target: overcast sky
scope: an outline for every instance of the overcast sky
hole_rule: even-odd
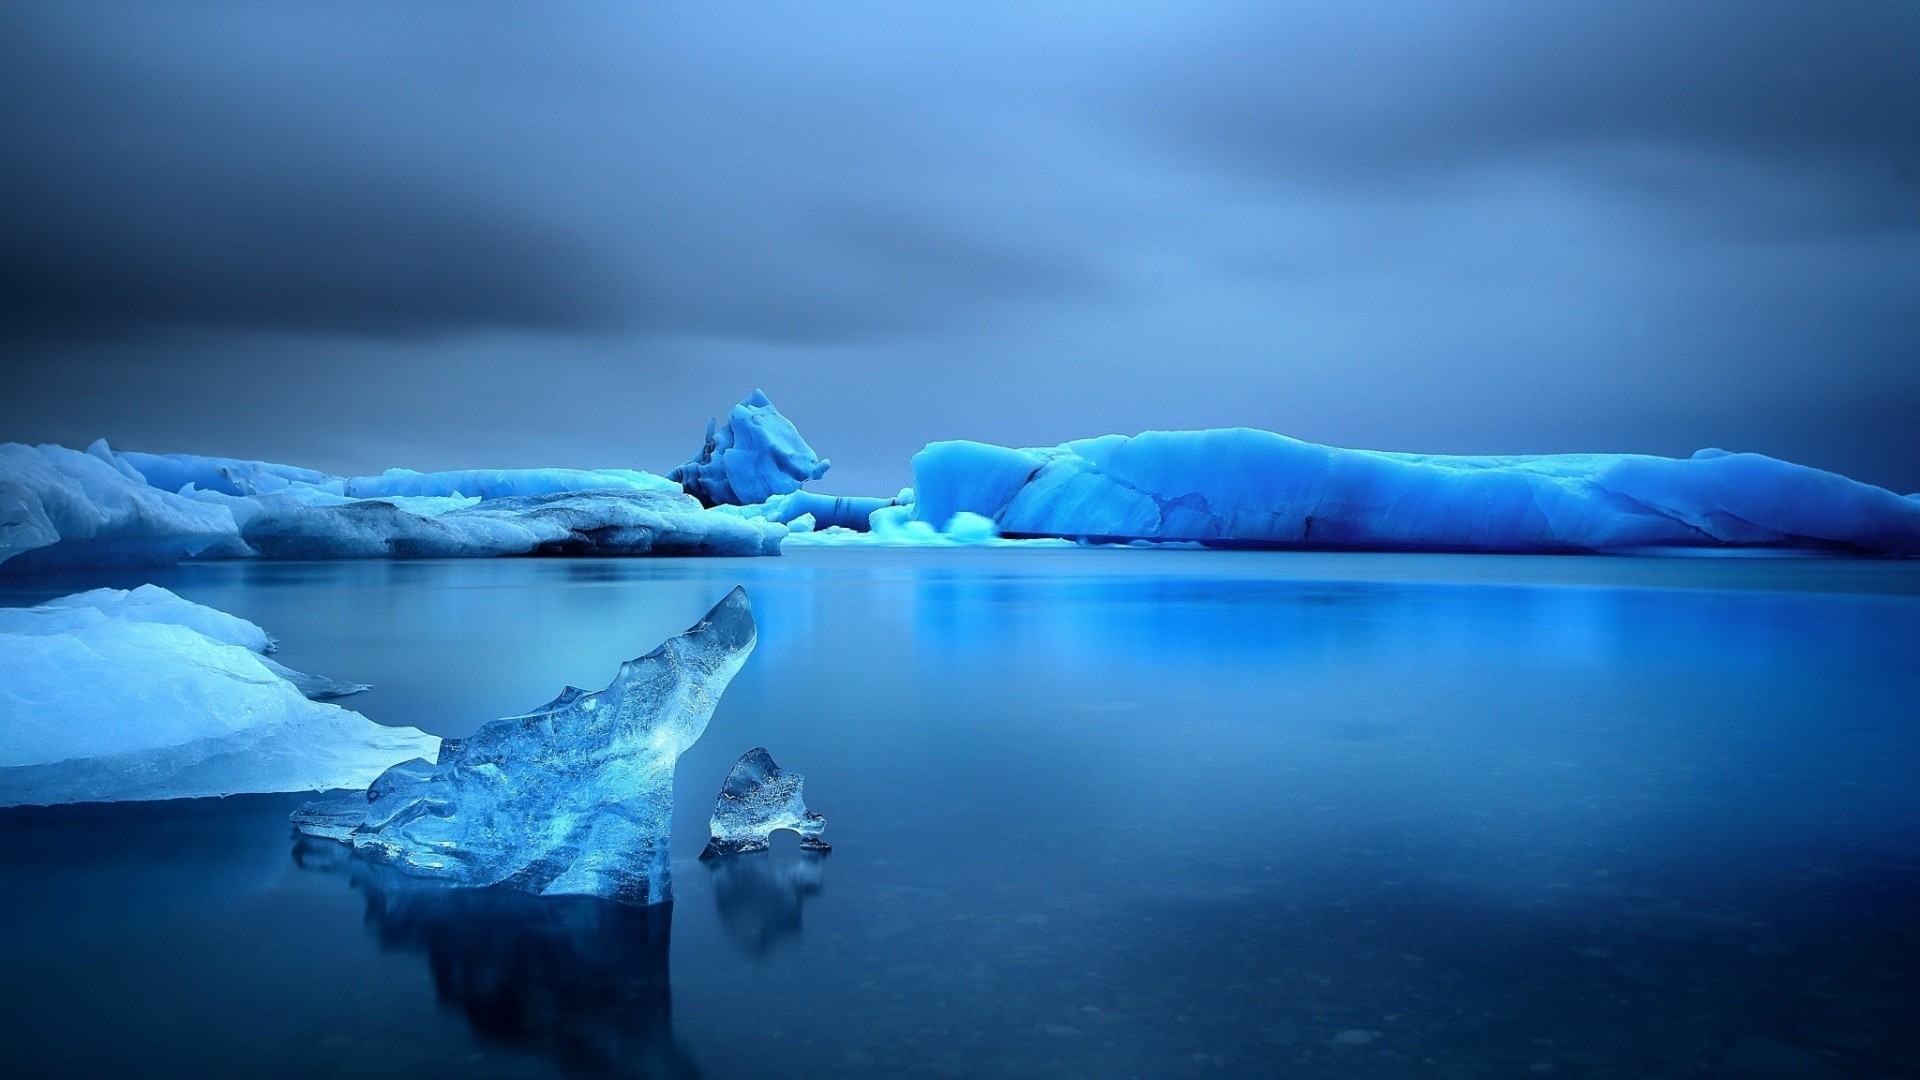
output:
[[[671,467],[698,448],[705,421],[759,385],[836,464],[823,489],[891,492],[924,442],[959,436],[1027,446],[1150,428],[1250,425],[1335,444],[1432,452],[1760,450],[1908,491],[1920,489],[1920,4],[1716,2],[983,3],[486,5],[30,2],[0,4],[0,438],[259,457],[337,470],[539,465]]]

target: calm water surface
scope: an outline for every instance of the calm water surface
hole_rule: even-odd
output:
[[[25,604],[87,586],[154,581],[268,627],[290,666],[377,685],[347,705],[450,737],[550,698],[564,682],[593,687],[744,582],[762,625],[760,646],[678,772],[675,903],[653,909],[395,886],[361,872],[334,846],[290,839],[291,796],[0,812],[0,1040],[7,1076],[175,1076],[1150,1077],[1283,1076],[1900,1077],[1920,1074],[1920,566],[1807,560],[1583,559],[1098,550],[804,551],[765,560],[236,563],[0,582],[0,604]],[[734,757],[756,743],[802,774],[836,850],[698,862],[714,792]]]

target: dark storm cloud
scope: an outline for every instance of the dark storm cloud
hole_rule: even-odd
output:
[[[496,10],[497,19],[456,27],[418,7],[98,6],[9,6],[0,35],[0,136],[8,148],[0,272],[10,284],[0,314],[17,334],[111,335],[169,324],[400,336],[499,327],[566,330],[625,328],[808,342],[947,324],[972,303],[1092,288],[1096,274],[937,206],[913,206],[914,187],[941,153],[912,101],[840,82],[872,80],[855,69],[787,71],[778,27],[693,22],[604,7],[567,20],[545,9]]]
[[[1774,453],[1912,490],[1919,476],[1920,387],[1920,7],[1898,3],[1195,2],[546,5],[13,3],[0,6],[0,347],[9,363],[0,437],[84,442],[101,433],[142,448],[295,458],[333,469],[484,464],[674,465],[697,441],[702,420],[762,384],[836,463],[832,486],[890,491],[922,442],[956,436],[1026,444],[1149,427],[1255,425],[1340,444],[1442,452],[1617,450],[1682,453],[1711,442]],[[313,400],[351,403],[314,420]]]

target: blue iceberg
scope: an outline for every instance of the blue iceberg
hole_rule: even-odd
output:
[[[746,591],[736,587],[689,630],[623,666],[606,690],[591,692],[568,686],[552,701],[526,714],[491,721],[467,739],[445,741],[435,763],[415,759],[390,768],[362,792],[311,804],[294,815],[295,827],[307,835],[349,842],[358,855],[416,877],[465,886],[501,885],[543,895],[595,895],[631,903],[663,902],[671,897],[669,848],[674,764],[704,731],[720,698],[755,646],[756,628]]]
[[[1509,552],[1597,552],[1665,548],[1769,547],[1896,555],[1920,555],[1920,500],[1764,455],[1707,450],[1684,460],[1641,455],[1440,456],[1339,449],[1250,428],[1109,435],[1045,449],[1014,449],[971,442],[937,442],[914,457],[914,519],[939,527],[963,512],[987,517],[1002,535],[1101,541],[1189,541],[1236,546]]]
[[[768,850],[772,832],[784,830],[798,833],[804,850],[825,851],[831,847],[822,837],[826,819],[806,808],[802,791],[804,780],[802,775],[781,770],[764,747],[754,747],[743,755],[730,770],[719,793],[711,823],[711,839],[701,858]]]
[[[706,506],[727,505],[746,506],[765,502],[770,498],[799,490],[804,483],[822,477],[829,469],[829,461],[818,457],[792,424],[758,388],[732,409],[724,422],[709,421],[705,442],[700,453],[668,474]]]
[[[224,458],[115,452],[100,440],[83,453],[57,446],[0,445],[0,568],[15,572],[76,565],[171,563],[181,559],[253,556],[334,558],[404,556],[464,557],[565,554],[616,555],[776,555],[786,527],[771,519],[708,511],[668,478],[631,470],[469,470],[435,473],[392,470],[374,477],[340,477],[284,465]]]
[[[130,591],[99,589],[24,609],[0,609],[0,806],[203,797],[249,792],[316,791],[364,784],[398,761],[436,751],[441,741],[413,728],[384,727],[354,712],[312,698],[341,696],[366,687],[298,673],[267,658],[273,640],[256,624],[185,600],[156,585]]]

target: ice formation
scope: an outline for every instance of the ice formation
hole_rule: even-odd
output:
[[[968,442],[934,442],[914,458],[915,520],[934,525],[963,512],[984,515],[1003,535],[1119,541],[1198,541],[1252,546],[1526,552],[1627,550],[1669,547],[1758,546],[1920,555],[1920,502],[1842,476],[1754,454],[1704,450],[1688,460],[1635,455],[1448,457],[1331,448],[1248,428],[1103,436],[1047,449],[1015,449]]]
[[[876,512],[899,504],[899,497],[836,496],[801,490],[774,497],[761,504],[746,509],[756,516],[791,527],[803,517],[808,518],[814,528],[843,528],[860,532],[869,532],[871,516]]]
[[[799,834],[803,850],[825,851],[831,847],[822,837],[825,826],[824,817],[805,808],[802,790],[805,779],[799,774],[781,770],[764,747],[755,747],[744,754],[731,769],[719,793],[711,823],[711,839],[702,857],[768,850],[772,833],[783,829]]]
[[[115,461],[109,452],[82,452],[56,446],[33,446],[0,443],[0,564],[12,569],[31,569],[58,565],[167,563],[188,556],[228,556],[248,553],[231,516],[226,510],[148,486],[131,468]]]
[[[793,426],[758,389],[731,410],[724,423],[709,421],[705,442],[700,453],[668,474],[705,505],[752,505],[798,490],[805,483],[825,475],[830,462],[818,457]]]
[[[0,445],[0,568],[25,571],[67,565],[169,563],[185,557],[323,557],[685,554],[776,555],[786,527],[766,518],[712,513],[665,477],[628,470],[472,470],[429,474],[396,469],[373,477],[339,477],[283,465],[230,459],[115,452],[99,441],[84,453],[55,446]]]
[[[183,798],[269,791],[322,790],[361,785],[398,760],[435,751],[440,741],[415,729],[384,727],[346,709],[309,700],[365,688],[293,672],[263,656],[272,641],[260,627],[149,585],[129,592],[102,588],[27,609],[0,609],[0,805]]]
[[[348,842],[359,855],[417,877],[470,886],[502,885],[544,895],[591,894],[636,904],[670,899],[670,840],[674,762],[701,735],[728,684],[755,646],[756,629],[745,589],[736,587],[688,631],[623,666],[606,690],[589,692],[568,686],[551,702],[529,713],[488,722],[469,738],[446,741],[436,762],[407,761],[378,776],[366,791],[311,804],[294,815],[295,826],[305,834]]]

